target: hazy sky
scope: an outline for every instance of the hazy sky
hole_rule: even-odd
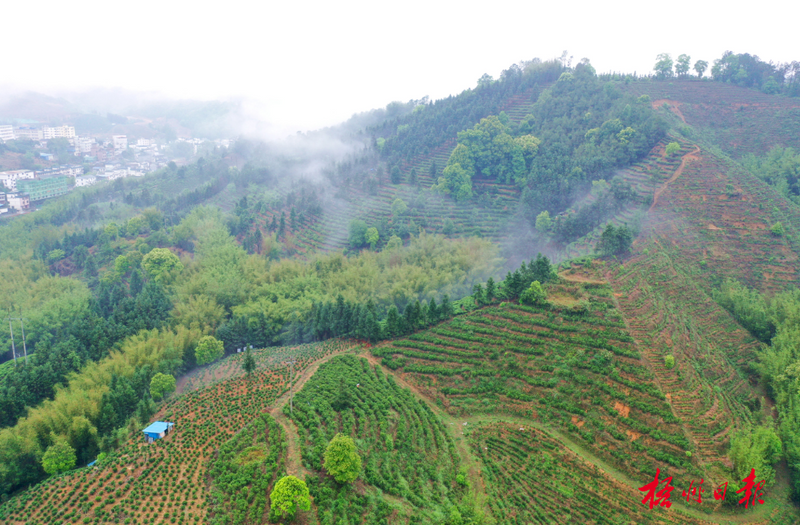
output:
[[[263,119],[293,130],[314,128],[339,122],[356,112],[428,95],[434,100],[473,86],[484,72],[494,76],[521,59],[558,57],[565,50],[577,61],[587,56],[598,71],[649,72],[659,52],[686,53],[710,63],[726,50],[751,53],[776,62],[800,60],[796,34],[800,3],[765,1],[747,4],[747,10],[718,2],[677,1],[663,2],[508,2],[362,1],[288,2],[241,0],[187,2],[142,0],[130,2],[44,0],[37,2],[11,2],[3,8],[4,55],[0,69],[0,85],[52,93],[59,90],[99,86],[163,92],[172,97],[209,99],[243,96],[259,101],[253,106]]]

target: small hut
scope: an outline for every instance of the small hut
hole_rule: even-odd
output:
[[[175,423],[158,421],[153,423],[143,430],[147,442],[151,443],[164,437],[171,432]]]

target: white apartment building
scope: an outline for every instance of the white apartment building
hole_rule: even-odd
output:
[[[32,140],[36,141],[43,140],[44,135],[41,129],[30,127],[19,127],[14,132],[16,139],[21,140]]]
[[[79,156],[91,153],[92,147],[96,142],[94,138],[90,137],[75,137],[74,141],[75,151],[75,155]]]
[[[3,142],[11,140],[15,140],[15,136],[14,131],[12,125],[0,125],[0,141],[4,141]]]
[[[70,139],[75,138],[75,128],[71,126],[64,125],[59,127],[51,127],[45,126],[42,130],[43,139],[47,140],[55,138],[66,138]]]
[[[95,184],[97,181],[97,177],[94,175],[86,175],[82,176],[75,177],[75,186],[78,187],[89,186]]]
[[[15,170],[11,171],[0,172],[0,183],[11,191],[16,191],[17,181],[24,179],[34,179],[34,172],[30,170]]]
[[[128,145],[127,142],[127,135],[113,135],[112,138],[115,151],[116,152],[126,151]]]
[[[145,139],[139,138],[141,139],[137,139],[137,146],[148,147],[151,145],[151,141],[149,139]]]

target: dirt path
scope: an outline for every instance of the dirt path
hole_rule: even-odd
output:
[[[698,160],[697,154],[700,152],[700,148],[696,145],[694,151],[686,154],[682,157],[681,163],[672,176],[664,183],[660,189],[655,192],[653,202],[648,211],[652,211],[655,206],[656,206],[658,199],[663,192],[667,190],[669,184],[673,182],[682,174],[685,167],[688,163],[690,161]]]
[[[287,444],[287,453],[286,468],[287,474],[293,475],[301,479],[312,473],[302,465],[300,439],[295,425],[283,412],[284,406],[289,403],[290,391],[287,390],[284,394],[277,398],[269,413],[282,427],[286,436]],[[350,349],[328,355],[310,365],[294,378],[293,392],[297,393],[314,374],[321,365],[334,357],[350,351]]]
[[[679,108],[680,103],[672,100],[666,99],[660,99],[653,102],[652,105],[653,109],[657,109],[665,104],[669,106],[670,110],[681,119],[681,120],[685,125],[686,121],[685,118]]]

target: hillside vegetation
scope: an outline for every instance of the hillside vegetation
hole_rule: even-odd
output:
[[[795,523],[799,517],[797,326],[800,243],[798,109],[793,76],[782,77],[776,92],[744,55],[724,55],[710,81],[663,74],[647,79],[596,73],[588,61],[527,61],[443,101],[416,100],[357,117],[335,130],[271,145],[242,140],[230,151],[215,151],[192,165],[76,191],[31,214],[0,223],[0,290],[15,316],[25,317],[28,359],[0,363],[0,523],[168,523],[257,524],[285,520],[275,502],[295,497],[298,522],[327,524],[658,523]],[[673,479],[672,507],[647,508],[641,488],[658,474]],[[736,492],[754,468],[766,502],[744,509]],[[148,446],[139,432],[154,419],[176,422],[175,432]],[[706,490],[700,503],[681,492],[702,479]],[[714,488],[728,482],[727,500],[713,498]],[[329,150],[314,139],[336,139]],[[11,335],[0,325],[2,346]]]

